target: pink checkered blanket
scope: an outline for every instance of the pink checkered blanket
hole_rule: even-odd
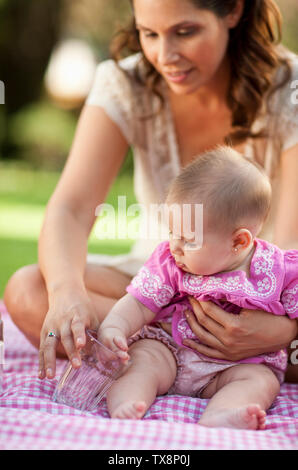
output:
[[[37,351],[14,325],[4,307],[1,303],[0,308],[4,321],[5,347],[5,365],[4,392],[0,397],[0,449],[8,449],[73,450],[77,449],[142,450],[160,449],[165,450],[197,449],[239,450],[298,449],[298,385],[284,384],[279,395],[268,413],[266,431],[247,431],[222,428],[206,428],[196,424],[206,405],[207,400],[178,396],[165,396],[157,398],[143,419],[138,421],[109,419],[105,400],[94,412],[82,412],[64,405],[58,404],[52,401],[52,396],[57,380],[42,380],[37,379],[38,361]],[[66,361],[58,359],[57,369],[58,377]]]

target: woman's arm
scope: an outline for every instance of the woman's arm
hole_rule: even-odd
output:
[[[85,265],[87,241],[90,232],[95,220],[95,208],[104,201],[111,184],[117,174],[127,152],[128,145],[118,128],[107,116],[102,108],[90,106],[86,106],[82,111],[70,155],[55,191],[47,207],[46,214],[39,241],[39,262],[49,293],[53,292],[69,279],[80,285],[82,281]]]
[[[279,171],[280,171],[280,186],[279,201],[275,219],[274,234],[274,243],[283,249],[298,249],[298,187],[297,183],[298,179],[298,144],[282,154]]]
[[[280,166],[281,178],[280,196],[275,225],[275,235],[274,242],[283,249],[298,249],[298,187],[297,183],[298,175],[298,144],[282,154]],[[289,354],[289,363],[286,375],[286,381],[291,382],[298,383],[298,363],[294,364],[290,361],[293,354],[290,343]],[[296,334],[296,338],[298,341],[298,337]]]
[[[86,259],[88,237],[95,220],[95,209],[105,198],[109,188],[121,165],[128,149],[128,145],[121,132],[100,107],[85,106],[80,117],[75,137],[68,160],[56,189],[48,204],[39,242],[39,265],[44,277],[49,296],[49,310],[41,332],[40,355],[40,377],[45,376],[46,369],[52,371],[46,376],[53,377],[55,368],[55,350],[58,342],[47,336],[51,330],[60,339],[70,359],[79,359],[78,346],[82,347],[85,343],[85,327],[98,328],[96,315],[87,295],[83,281]]]

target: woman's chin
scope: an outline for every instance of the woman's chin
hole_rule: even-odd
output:
[[[190,86],[183,86],[167,82],[167,84],[171,91],[176,95],[190,95],[194,93],[198,90],[198,87]]]
[[[193,84],[188,86],[184,86],[167,82],[167,84],[172,93],[174,93],[176,95],[183,96],[187,96],[196,94],[200,89],[202,86],[202,84]]]

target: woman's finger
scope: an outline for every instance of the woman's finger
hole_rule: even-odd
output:
[[[75,346],[73,334],[71,330],[71,326],[68,322],[63,324],[61,328],[61,341],[67,355],[72,364],[73,367],[76,368],[80,367],[81,363],[81,358],[77,348]]]
[[[188,298],[193,308],[194,312],[198,311],[200,305],[201,310],[204,314],[218,324],[218,326],[225,328],[228,326],[231,318],[231,314],[226,312],[221,308],[209,300],[208,302],[198,300],[191,297]]]
[[[191,328],[195,333],[194,329],[197,322],[216,337],[216,338],[220,340],[224,332],[223,326],[218,323],[208,316],[206,315],[198,301],[195,300],[191,302],[193,309],[194,316],[189,317],[190,322],[188,321]]]
[[[85,330],[86,328],[84,323],[82,319],[79,315],[75,315],[71,323],[71,329],[75,346],[79,349],[85,346],[86,342],[86,335]]]
[[[198,323],[194,313],[189,310],[188,309],[185,313],[188,322],[193,332],[200,341],[206,345],[213,348],[219,348],[223,346],[223,345],[218,338],[211,333],[205,329],[207,327],[203,327]]]
[[[38,376],[40,379],[44,379],[45,378],[45,374],[44,357],[43,350],[40,349],[39,352],[39,369]]]
[[[55,377],[56,369],[56,349],[59,341],[59,337],[55,333],[50,331],[44,340],[41,350],[43,357],[41,361],[43,361],[43,369],[47,378],[51,379]]]
[[[189,347],[206,356],[213,358],[222,359],[226,359],[226,355],[225,355],[221,352],[218,350],[196,342],[196,341],[188,339],[182,340],[184,345]]]

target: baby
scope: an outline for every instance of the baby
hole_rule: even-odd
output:
[[[170,241],[161,242],[128,287],[126,295],[117,302],[103,322],[99,331],[99,339],[118,354],[124,362],[131,358],[132,364],[112,386],[107,395],[108,410],[112,418],[126,418],[139,419],[144,415],[157,396],[169,393],[210,399],[198,424],[213,427],[228,427],[248,429],[265,429],[266,412],[278,394],[283,380],[287,362],[287,353],[283,350],[235,362],[209,358],[183,345],[186,339],[196,339],[186,320],[187,311],[191,309],[189,301],[190,296],[203,301],[212,301],[234,315],[244,308],[264,310],[276,315],[288,315],[292,318],[298,317],[298,250],[284,251],[269,243],[256,238],[269,211],[271,195],[271,186],[266,176],[259,167],[228,147],[219,147],[200,156],[183,170],[170,187],[166,202],[170,210]],[[203,241],[200,245],[198,233],[202,228],[194,223],[195,204],[203,204]],[[183,211],[186,206],[191,207],[191,223],[183,216],[178,224],[171,209],[179,207]]]

